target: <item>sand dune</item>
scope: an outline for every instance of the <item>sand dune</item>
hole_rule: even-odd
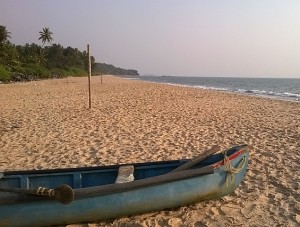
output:
[[[251,146],[251,162],[245,179],[233,195],[227,196],[219,200],[209,201],[186,207],[87,224],[69,225],[70,226],[205,226],[300,226],[300,104],[291,102],[260,98],[220,92],[127,80],[105,75],[101,85],[99,77],[92,77],[92,109],[88,110],[87,78],[72,78],[0,85],[0,170],[42,169],[115,164],[120,163],[190,158],[218,143],[222,149],[235,145],[246,143]]]

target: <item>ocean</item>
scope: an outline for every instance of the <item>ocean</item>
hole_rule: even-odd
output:
[[[266,97],[270,98],[300,102],[300,79],[267,78],[239,78],[217,77],[188,77],[166,76],[139,76],[137,79],[145,81],[160,83],[197,88],[215,90],[238,93],[255,96]]]

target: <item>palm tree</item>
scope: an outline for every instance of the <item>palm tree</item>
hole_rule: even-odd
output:
[[[11,35],[11,33],[7,31],[6,26],[4,26],[0,25],[0,44],[3,43],[9,39],[7,38],[11,38],[10,33]]]
[[[40,32],[39,33],[40,35],[39,40],[42,40],[43,45],[41,46],[44,46],[45,42],[51,43],[51,42],[53,39],[51,35],[54,34],[49,30],[50,29],[46,27]]]

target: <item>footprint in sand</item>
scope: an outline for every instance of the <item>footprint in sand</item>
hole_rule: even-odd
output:
[[[242,207],[241,212],[242,213],[244,217],[249,218],[249,214],[251,213],[256,209],[257,205],[255,204],[250,204],[246,205],[243,209]]]

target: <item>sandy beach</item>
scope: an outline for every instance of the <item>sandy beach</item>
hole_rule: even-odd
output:
[[[199,89],[129,80],[111,76],[103,76],[103,85],[98,75],[92,79],[92,109],[88,109],[88,91],[87,78],[69,78],[0,85],[0,172],[7,170],[42,169],[86,166],[107,165],[119,163],[152,161],[194,157],[214,145],[218,145],[223,149],[246,143],[251,147],[251,161],[245,179],[235,193],[218,200],[208,201],[185,207],[87,224],[67,225],[72,227],[79,226],[133,226],[137,227],[154,226],[300,226],[300,103],[270,99]]]

